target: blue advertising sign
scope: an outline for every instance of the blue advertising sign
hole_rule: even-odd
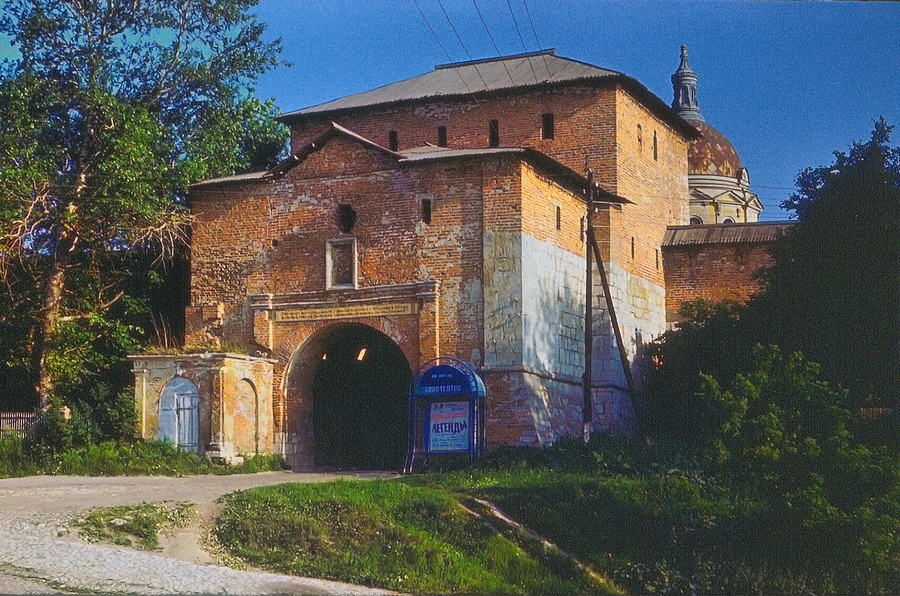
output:
[[[427,397],[441,395],[468,394],[477,392],[477,384],[473,375],[468,374],[463,370],[448,364],[441,364],[428,369],[421,377],[416,385],[415,394],[419,397]]]
[[[426,466],[430,456],[442,457],[446,455],[468,453],[473,459],[482,451],[485,440],[484,435],[485,412],[484,403],[486,393],[484,383],[467,362],[451,357],[441,357],[428,362],[419,369],[412,384],[409,399],[410,407],[407,462],[404,468],[405,473],[411,472],[415,467],[417,456],[424,455]]]

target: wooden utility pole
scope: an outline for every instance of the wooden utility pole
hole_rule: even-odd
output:
[[[592,223],[594,183],[592,170],[588,169],[587,174],[588,181],[586,228],[585,240],[586,272],[584,330],[584,353],[585,361],[583,379],[583,438],[586,445],[590,439],[590,428],[593,414],[592,401],[592,365],[593,345],[592,322],[592,272],[593,268],[592,257],[592,247],[594,243]],[[602,269],[602,260],[598,262]]]
[[[604,293],[606,300],[611,322],[614,332],[619,353],[629,392],[633,401],[635,398],[634,383],[625,347],[622,338],[622,334],[618,322],[609,285],[598,244],[592,234],[590,237],[590,244],[593,249],[597,262]]]

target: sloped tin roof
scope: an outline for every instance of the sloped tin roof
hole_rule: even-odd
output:
[[[277,119],[286,123],[308,116],[312,117],[341,111],[434,98],[446,98],[482,95],[491,92],[578,82],[603,81],[620,83],[691,139],[699,136],[696,130],[679,116],[664,102],[635,79],[618,72],[556,55],[554,49],[544,51],[489,59],[438,65],[430,72],[373,89],[280,115]]]
[[[548,51],[491,59],[439,65],[431,72],[389,84],[384,86],[285,114],[280,118],[289,119],[294,116],[304,115],[433,97],[465,95],[544,84],[624,75],[620,73],[565,58],[557,57],[554,49]]]
[[[743,244],[766,243],[774,241],[786,234],[796,222],[791,221],[738,223],[684,226],[669,226],[664,237],[662,248],[669,248],[685,246],[716,244]]]

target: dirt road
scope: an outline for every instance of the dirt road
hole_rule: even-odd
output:
[[[199,542],[215,511],[217,498],[232,491],[287,482],[320,482],[342,477],[362,477],[385,476],[381,474],[342,475],[315,473],[270,472],[251,475],[184,477],[85,477],[43,476],[0,480],[0,594],[16,593],[121,592],[148,594],[357,594],[379,592],[366,588],[327,581],[251,571],[240,571],[213,564],[213,558],[202,549]],[[159,501],[186,501],[196,504],[200,523],[173,535],[161,537],[162,550],[156,552],[138,551],[118,546],[89,544],[78,539],[75,530],[68,527],[68,521],[91,508]]]

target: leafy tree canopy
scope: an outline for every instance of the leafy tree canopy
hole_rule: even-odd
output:
[[[836,152],[833,165],[804,170],[797,178],[798,191],[782,206],[793,211],[800,222],[773,250],[775,264],[765,275],[765,289],[756,306],[772,324],[773,340],[788,350],[800,350],[810,359],[822,364],[824,377],[852,391],[861,406],[900,406],[900,309],[896,303],[900,281],[900,148],[890,145],[892,128],[883,119],[877,120],[869,142],[853,144],[849,152]]]
[[[91,325],[119,338],[122,350],[132,347],[128,331],[107,320],[112,306],[122,309],[123,260],[135,250],[164,255],[177,246],[188,219],[183,200],[190,182],[273,165],[286,144],[286,130],[271,120],[276,113],[273,104],[252,98],[252,87],[258,76],[279,64],[280,42],[263,39],[265,26],[249,13],[258,0],[7,0],[0,14],[0,31],[10,37],[20,56],[3,63],[0,73],[0,269],[6,280],[4,325],[19,332],[23,345],[15,359],[27,364],[37,383],[42,405],[48,405],[56,380],[72,377],[73,360],[61,352],[64,343],[83,343],[66,348],[66,354],[80,354]]]
[[[774,265],[763,274],[763,290],[746,305],[731,303],[685,302],[680,313],[684,320],[649,348],[654,365],[648,372],[646,410],[642,424],[649,435],[674,439],[693,448],[700,448],[718,428],[710,422],[708,405],[697,400],[701,372],[727,387],[739,372],[747,373],[753,365],[752,350],[756,344],[776,344],[786,353],[801,352],[806,358],[821,365],[821,378],[844,390],[838,393],[844,407],[855,413],[866,407],[891,408],[894,413],[857,427],[875,443],[896,445],[900,405],[900,313],[896,292],[900,284],[900,149],[891,145],[891,127],[879,119],[869,141],[854,143],[849,152],[837,152],[833,165],[805,170],[797,178],[798,190],[783,206],[793,211],[800,222],[773,246]]]

